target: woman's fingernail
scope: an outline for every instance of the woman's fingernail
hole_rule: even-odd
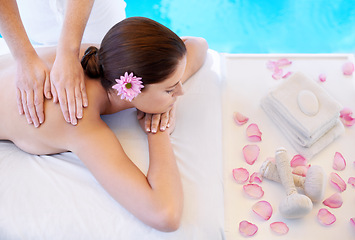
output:
[[[156,129],[152,129],[152,132],[155,133],[158,131]]]
[[[165,127],[161,127],[160,130],[163,131],[165,130]]]
[[[150,132],[150,128],[146,128],[146,131],[149,132]]]

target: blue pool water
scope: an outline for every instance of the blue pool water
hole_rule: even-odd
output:
[[[348,52],[355,53],[355,0],[162,0],[158,1],[148,0],[126,0],[127,6],[127,17],[134,16],[143,16],[151,18],[167,26],[181,36],[185,35],[202,36],[208,40],[210,48],[221,52],[236,53],[340,53]]]

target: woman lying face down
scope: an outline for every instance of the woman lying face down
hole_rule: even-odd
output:
[[[146,18],[137,17],[126,19],[118,23],[107,33],[100,46],[82,45],[82,64],[85,74],[85,84],[90,104],[76,126],[67,123],[63,118],[59,105],[47,100],[44,105],[46,117],[44,123],[37,129],[27,123],[24,115],[18,116],[15,97],[9,89],[15,89],[15,63],[10,55],[0,56],[0,121],[0,140],[10,140],[21,149],[32,154],[51,154],[70,151],[77,155],[111,196],[143,222],[161,231],[174,231],[179,227],[182,211],[183,195],[180,177],[170,140],[170,134],[174,128],[174,111],[177,98],[183,94],[182,84],[203,65],[208,47],[204,39],[190,37],[180,38],[170,30],[155,21]],[[149,150],[149,167],[147,175],[143,174],[128,157],[116,136],[100,117],[101,114],[110,114],[129,108],[136,108],[138,122],[147,135]],[[51,67],[55,58],[55,48],[37,49],[38,54]]]

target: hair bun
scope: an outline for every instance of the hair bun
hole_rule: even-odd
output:
[[[81,60],[81,64],[83,68],[85,73],[91,78],[98,78],[101,76],[101,72],[100,67],[98,56],[98,48],[94,47],[95,46],[91,46],[85,51],[84,55]]]

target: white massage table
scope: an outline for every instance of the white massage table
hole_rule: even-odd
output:
[[[295,71],[302,71],[317,79],[319,73],[324,72],[327,76],[327,82],[320,84],[342,104],[355,110],[355,96],[354,77],[343,77],[341,70],[342,63],[353,56],[344,54],[338,55],[242,55],[220,54],[210,50],[205,65],[184,85],[185,95],[178,101],[177,124],[172,139],[177,160],[182,177],[185,198],[182,224],[178,231],[171,233],[162,233],[143,224],[112,199],[99,185],[79,159],[69,152],[51,156],[31,156],[19,150],[11,143],[4,141],[0,142],[0,239],[175,239],[217,240],[222,239],[232,240],[245,238],[238,232],[239,221],[247,220],[257,225],[260,230],[250,239],[333,239],[337,237],[344,239],[353,239],[355,232],[349,222],[350,217],[355,217],[354,203],[355,199],[354,187],[347,185],[348,189],[342,194],[344,202],[342,208],[329,210],[338,218],[333,225],[325,227],[317,223],[316,214],[322,204],[315,205],[313,211],[303,219],[289,220],[282,218],[277,208],[279,201],[286,195],[281,185],[265,180],[260,184],[266,193],[261,200],[268,200],[275,210],[269,221],[261,220],[250,208],[257,201],[246,197],[242,190],[242,185],[235,182],[232,176],[232,168],[245,167],[251,173],[258,170],[262,162],[268,157],[273,156],[276,148],[283,146],[289,150],[290,155],[296,153],[279,130],[269,119],[260,107],[259,103],[262,96],[281,81],[272,79],[271,73],[265,66],[266,61],[283,57],[293,60],[293,64],[286,68]],[[117,135],[128,155],[145,172],[148,165],[148,153],[145,136],[136,122],[134,109],[103,117]],[[345,171],[339,173],[346,182],[349,176],[355,176],[354,155],[355,127],[349,127],[342,136],[310,161],[311,164],[323,166],[328,175],[332,170],[332,161],[335,151],[342,152],[348,163]],[[232,116],[234,111],[239,111],[250,118],[249,123],[257,123],[263,133],[261,142],[256,144],[260,146],[261,151],[258,160],[251,167],[243,161],[242,147],[249,143],[245,135],[245,129],[248,124],[241,126],[234,124]],[[277,236],[269,229],[269,224],[275,221],[284,221],[290,229],[286,236]],[[327,182],[326,197],[337,191]]]
[[[219,65],[219,53],[210,50],[204,67],[185,84],[185,97],[178,100],[176,129],[172,135],[172,142],[182,179],[184,195],[184,207],[181,226],[176,232],[168,233],[159,232],[144,224],[123,208],[104,191],[81,161],[73,153],[65,153],[48,156],[37,156],[24,153],[11,143],[6,141],[0,141],[0,240],[26,239],[104,240],[128,239],[133,240],[148,240],[215,239],[224,239],[224,223],[222,155],[221,100]],[[136,119],[136,111],[132,109],[102,117],[116,134],[127,154],[145,174],[148,167],[148,149],[146,135],[140,128]]]

